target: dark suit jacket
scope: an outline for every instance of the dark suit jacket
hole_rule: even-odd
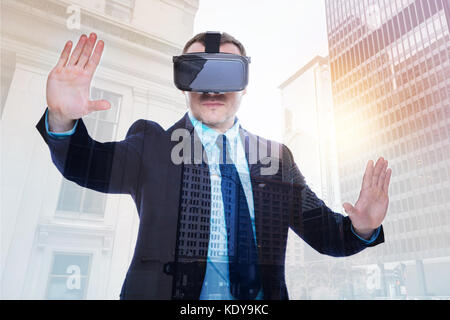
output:
[[[36,126],[49,148],[53,162],[65,178],[85,187],[101,192],[130,194],[136,205],[140,221],[135,251],[120,294],[121,299],[195,299],[199,297],[206,267],[204,259],[193,260],[188,266],[178,261],[177,241],[182,183],[183,163],[177,164],[170,159],[173,148],[179,144],[179,140],[172,141],[172,133],[177,129],[186,128],[192,142],[200,142],[186,113],[182,118],[166,131],[158,123],[147,120],[139,120],[133,123],[123,141],[103,143],[91,139],[81,118],[75,133],[71,137],[60,140],[50,137],[46,132],[44,115]],[[289,227],[314,249],[323,254],[334,256],[347,256],[357,253],[368,246],[351,232],[349,218],[333,212],[310,190],[294,162],[291,152],[285,145],[261,138],[241,128],[241,137],[246,150],[247,161],[252,143],[258,143],[257,151],[266,149],[278,148],[279,155],[270,159],[279,163],[277,174],[266,176],[260,174],[260,169],[266,165],[264,153],[258,154],[257,161],[249,161],[254,199],[256,236],[259,253],[264,299],[288,299],[284,275],[284,266],[287,237]],[[189,290],[178,287],[184,281],[178,281],[186,270],[196,270],[194,278],[190,273]],[[377,239],[370,246],[385,242],[382,229]]]

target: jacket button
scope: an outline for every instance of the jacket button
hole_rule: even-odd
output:
[[[163,272],[168,275],[173,275],[174,273],[174,263],[172,262],[168,262],[163,265]]]

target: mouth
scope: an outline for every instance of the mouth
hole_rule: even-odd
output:
[[[223,106],[224,104],[224,103],[217,101],[206,101],[202,103],[200,103],[204,106],[210,107],[214,107]]]

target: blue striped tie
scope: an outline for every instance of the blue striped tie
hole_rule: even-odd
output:
[[[261,287],[260,272],[258,262],[258,253],[255,243],[255,239],[247,201],[236,167],[226,155],[227,151],[227,141],[225,135],[219,135],[216,143],[221,151],[221,157],[219,166],[221,174],[221,187],[226,224],[229,262],[230,291],[235,298],[241,300],[247,300],[254,299],[257,295]]]

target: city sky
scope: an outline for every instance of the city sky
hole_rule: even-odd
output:
[[[205,31],[224,31],[232,35],[242,42],[252,60],[250,67],[249,85],[238,115],[243,127],[254,133],[269,139],[282,141],[282,123],[281,100],[278,86],[313,58],[317,55],[328,56],[328,48],[325,6],[324,1],[312,0],[249,0],[245,1],[233,0],[200,0],[199,6],[194,25],[194,34]]]

